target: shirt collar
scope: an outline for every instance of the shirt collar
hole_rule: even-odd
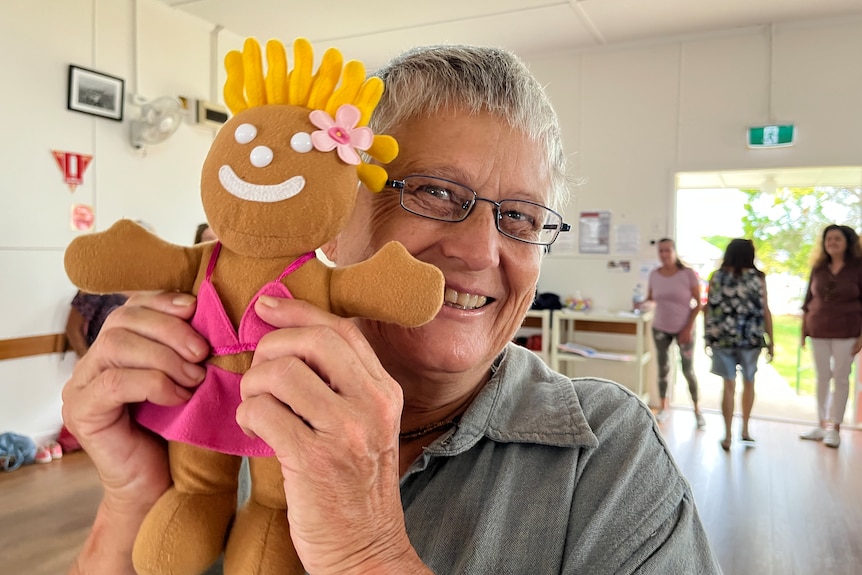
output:
[[[598,447],[598,441],[587,422],[578,397],[570,379],[549,369],[533,352],[509,343],[491,367],[492,376],[463,416],[456,429],[441,437],[425,450],[429,455],[454,455],[466,451],[484,437],[503,443],[527,443],[561,447]]]

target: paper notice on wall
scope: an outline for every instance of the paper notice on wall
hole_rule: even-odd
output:
[[[644,285],[648,284],[650,274],[653,270],[661,265],[658,260],[648,260],[640,262],[639,271],[639,279]]]
[[[608,272],[629,273],[631,270],[631,260],[609,260],[606,264],[606,268]]]
[[[604,211],[584,211],[580,213],[579,222],[579,249],[580,253],[608,254],[610,250],[610,211],[602,210]]]
[[[638,224],[621,224],[616,226],[615,247],[615,253],[622,254],[629,254],[633,255],[639,253],[640,243],[640,233]]]
[[[550,248],[549,253],[555,255],[573,255],[577,253],[577,239],[576,234],[572,231],[568,232],[561,232]]]

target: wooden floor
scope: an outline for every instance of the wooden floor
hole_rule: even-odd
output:
[[[727,453],[718,446],[724,429],[719,414],[706,412],[707,429],[696,431],[691,410],[673,409],[670,419],[661,424],[662,432],[680,466],[691,483],[703,521],[725,575],[857,575],[862,573],[862,431],[842,431],[842,445],[834,450],[817,443],[800,441],[796,436],[807,427],[784,422],[752,420],[751,433],[757,440],[756,447],[746,447],[737,441]],[[49,464],[31,464],[11,473],[0,473],[0,574],[57,575],[64,574],[84,539],[101,495],[98,477],[86,454],[77,451]]]
[[[739,442],[739,419],[734,422],[734,441],[729,452],[723,451],[718,443],[724,436],[724,423],[719,413],[705,413],[707,429],[696,430],[692,410],[673,409],[671,419],[659,425],[679,465],[692,486],[701,516],[724,573],[730,575],[859,575],[862,571],[862,430],[841,430],[842,442],[838,449],[828,448],[820,442],[801,441],[797,435],[810,427],[797,424],[752,419],[749,431],[756,440],[756,446],[748,447]]]
[[[86,454],[80,450],[48,463],[36,463],[24,466],[13,472],[0,472],[0,574],[59,575],[67,572],[92,523],[102,492],[96,471]]]

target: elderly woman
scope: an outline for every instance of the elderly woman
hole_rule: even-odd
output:
[[[387,88],[370,127],[397,137],[401,153],[387,168],[391,178],[381,195],[360,191],[352,220],[325,252],[340,266],[364,260],[391,239],[401,241],[416,258],[439,267],[446,277],[445,304],[432,322],[416,330],[367,320],[343,320],[301,301],[261,298],[255,311],[278,330],[263,338],[243,382],[238,424],[273,447],[281,463],[292,538],[300,559],[310,573],[718,573],[689,488],[659,437],[648,408],[621,387],[605,381],[569,379],[548,369],[535,355],[509,343],[532,302],[544,251],[564,225],[556,211],[565,197],[564,159],[556,117],[540,86],[516,57],[501,50],[469,47],[433,47],[413,50],[378,71]],[[92,352],[82,360],[65,390],[64,415],[100,470],[105,492],[92,532],[71,573],[131,573],[131,544],[144,515],[170,482],[164,446],[131,422],[125,404],[145,399],[162,404],[181,403],[198,381],[208,346],[185,321],[195,309],[191,295],[165,294],[137,296],[110,317]],[[546,223],[537,233],[523,227],[524,214],[538,214]]]

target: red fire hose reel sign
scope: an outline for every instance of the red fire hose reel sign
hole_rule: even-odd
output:
[[[83,174],[94,157],[91,155],[69,152],[51,151],[60,169],[63,173],[65,183],[69,186],[71,192],[74,192],[78,185],[83,184]]]

